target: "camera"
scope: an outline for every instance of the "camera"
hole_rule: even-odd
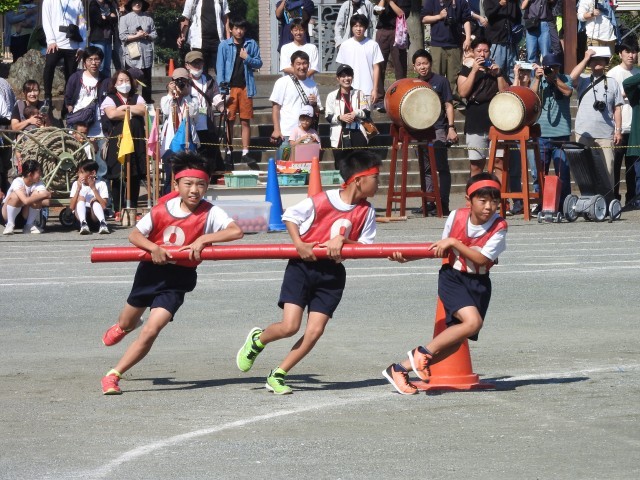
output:
[[[185,88],[187,86],[188,82],[186,79],[182,78],[178,78],[174,80],[174,82],[177,88],[181,90]]]
[[[553,74],[554,72],[553,68],[550,66],[546,66],[542,68],[545,76],[549,76]]]
[[[482,62],[481,66],[486,67],[484,68],[489,68],[493,65],[493,61],[490,59],[486,59]]]
[[[221,94],[224,95],[229,95],[230,91],[230,87],[228,82],[221,82],[219,85],[219,89]]]
[[[66,34],[66,38],[76,42],[81,42],[84,40],[80,34],[79,27],[74,24],[70,24],[67,26],[63,25],[59,26],[59,31]]]
[[[606,105],[604,101],[602,101],[596,100],[595,102],[594,100],[593,106],[594,110],[601,112],[604,112],[606,108]]]

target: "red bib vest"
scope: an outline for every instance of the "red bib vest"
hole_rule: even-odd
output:
[[[470,208],[457,209],[449,236],[449,237],[456,238],[469,247],[480,252],[492,236],[500,230],[508,228],[505,220],[499,217],[495,219],[488,231],[479,237],[472,238],[467,235],[467,226],[470,215]],[[476,264],[463,256],[455,249],[451,248],[448,257],[448,262],[454,269],[472,274],[486,274],[495,263],[497,263],[497,259],[482,266]]]
[[[204,234],[207,217],[213,205],[206,201],[201,201],[195,212],[183,218],[174,217],[169,211],[166,203],[159,204],[151,209],[152,229],[148,239],[158,245],[179,246],[188,245]],[[178,265],[188,267],[195,267],[202,262],[185,260],[174,262]]]
[[[352,210],[345,212],[337,209],[332,205],[325,191],[315,195],[311,198],[314,206],[314,219],[310,227],[305,233],[301,234],[301,238],[304,242],[309,243],[317,242],[322,243],[340,234],[351,240],[356,241],[360,238],[368,213],[371,204],[365,200],[360,201]]]

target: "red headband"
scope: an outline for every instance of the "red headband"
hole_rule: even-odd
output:
[[[353,175],[346,181],[342,184],[342,188],[346,188],[346,186],[352,183],[358,178],[367,176],[372,175],[379,174],[379,167],[373,167],[366,170],[357,173]]]
[[[205,172],[201,170],[195,169],[186,169],[176,173],[175,178],[176,181],[181,178],[186,177],[193,177],[204,180],[208,183],[210,179],[209,175]]]
[[[494,188],[501,191],[501,187],[500,183],[494,180],[483,180],[472,184],[467,191],[467,195],[470,196],[475,192],[481,188],[485,188],[486,187],[490,188]]]

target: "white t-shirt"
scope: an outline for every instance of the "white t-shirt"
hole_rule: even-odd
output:
[[[298,46],[293,42],[285,44],[281,47],[280,56],[280,71],[287,67],[291,66],[291,55],[295,52],[299,50],[306,52],[309,56],[309,68],[318,71],[319,69],[318,49],[313,43],[306,43],[302,46]]]
[[[313,202],[311,198],[308,198],[295,205],[286,209],[282,217],[282,221],[289,221],[299,226],[299,230],[301,235],[307,232],[315,219]],[[372,244],[374,240],[376,232],[375,209],[370,207],[363,229],[357,242],[364,244]],[[335,189],[326,192],[331,204],[339,211],[347,212],[354,209],[357,205],[347,204],[340,197],[341,190]]]
[[[112,107],[116,107],[116,105],[114,101],[111,97],[107,96],[105,98],[100,106],[102,114],[104,115],[104,112],[105,108]],[[136,105],[145,104],[145,102],[144,98],[140,95],[138,95],[136,103]]]
[[[101,198],[108,201],[109,195],[108,188],[106,182],[99,180],[95,182],[96,189]],[[79,195],[80,197],[84,197],[86,203],[90,203],[95,197],[93,190],[87,185],[82,185]],[[70,194],[70,198],[74,197],[78,187],[77,181],[74,181],[71,190]]]
[[[225,229],[228,225],[234,221],[223,209],[217,206],[214,206],[209,212],[207,217],[204,234],[214,233]],[[184,211],[180,208],[181,202],[181,198],[177,197],[167,201],[166,205],[169,212],[172,216],[179,218],[183,218],[188,216],[192,213]],[[151,213],[147,213],[141,220],[137,222],[136,227],[146,238],[151,232],[153,227],[151,219]]]
[[[23,177],[18,177],[13,180],[4,198],[3,202],[4,204],[14,190],[25,189],[25,194],[28,198],[32,193],[42,191],[46,191],[46,187],[42,182],[38,182],[30,186],[27,186],[24,181]]]
[[[198,104],[198,114],[195,119],[195,129],[198,131],[208,130],[207,116],[208,104],[204,96],[198,92],[196,88],[192,86],[191,89],[191,94],[192,98],[197,100]],[[191,81],[203,92],[206,92],[207,77],[203,74],[197,79],[191,77]]]
[[[92,101],[97,100],[97,87],[98,79],[89,74],[84,72],[82,76],[82,82],[76,104],[74,105],[73,112],[78,111],[90,105]],[[99,105],[96,105],[96,120],[90,125],[87,133],[87,137],[95,137],[102,136],[102,131],[100,119],[101,113]]]
[[[618,65],[610,70],[607,75],[614,78],[622,88],[623,81],[632,76],[640,73],[640,68],[634,66],[631,70],[627,70],[620,65]],[[623,93],[623,99],[624,103],[622,107],[622,133],[630,133],[632,117],[632,109],[626,96]],[[623,88],[621,93],[624,92]]]
[[[481,250],[480,253],[492,261],[498,258],[501,253],[506,249],[506,229],[501,229],[490,238]],[[500,216],[496,212],[487,223],[480,225],[471,224],[470,217],[467,223],[467,235],[472,238],[476,238],[481,236],[487,232],[491,227],[496,219]],[[446,222],[441,239],[449,238],[452,225],[456,214],[456,209],[450,213]]]
[[[372,92],[374,83],[373,74],[373,65],[385,61],[377,42],[367,37],[359,42],[352,37],[341,44],[336,60],[337,64],[345,64],[351,66],[354,72],[354,76],[352,84],[352,88],[361,90],[365,95],[369,96]]]
[[[281,106],[280,115],[280,126],[281,132],[284,137],[288,137],[294,129],[298,126],[301,108],[304,104],[299,92],[296,86],[290,76],[286,75],[275,82],[273,90],[269,100]],[[312,94],[317,96],[319,106],[321,105],[318,88],[312,77],[299,82],[307,97]]]

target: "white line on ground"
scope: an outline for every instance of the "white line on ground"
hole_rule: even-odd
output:
[[[79,473],[76,478],[104,478],[125,463],[130,462],[164,448],[175,446],[191,441],[196,438],[214,434],[226,430],[241,428],[254,423],[271,420],[275,418],[328,408],[339,407],[351,404],[368,402],[389,396],[389,391],[379,392],[338,401],[325,402],[269,413],[197,430],[174,436],[162,440],[139,446],[122,454],[99,468],[91,471]],[[570,378],[579,375],[586,375],[598,373],[621,373],[639,370],[640,364],[632,364],[630,365],[613,365],[589,369],[581,369],[569,371],[515,376],[494,380],[495,383],[504,382],[523,381],[539,379],[560,378]]]

